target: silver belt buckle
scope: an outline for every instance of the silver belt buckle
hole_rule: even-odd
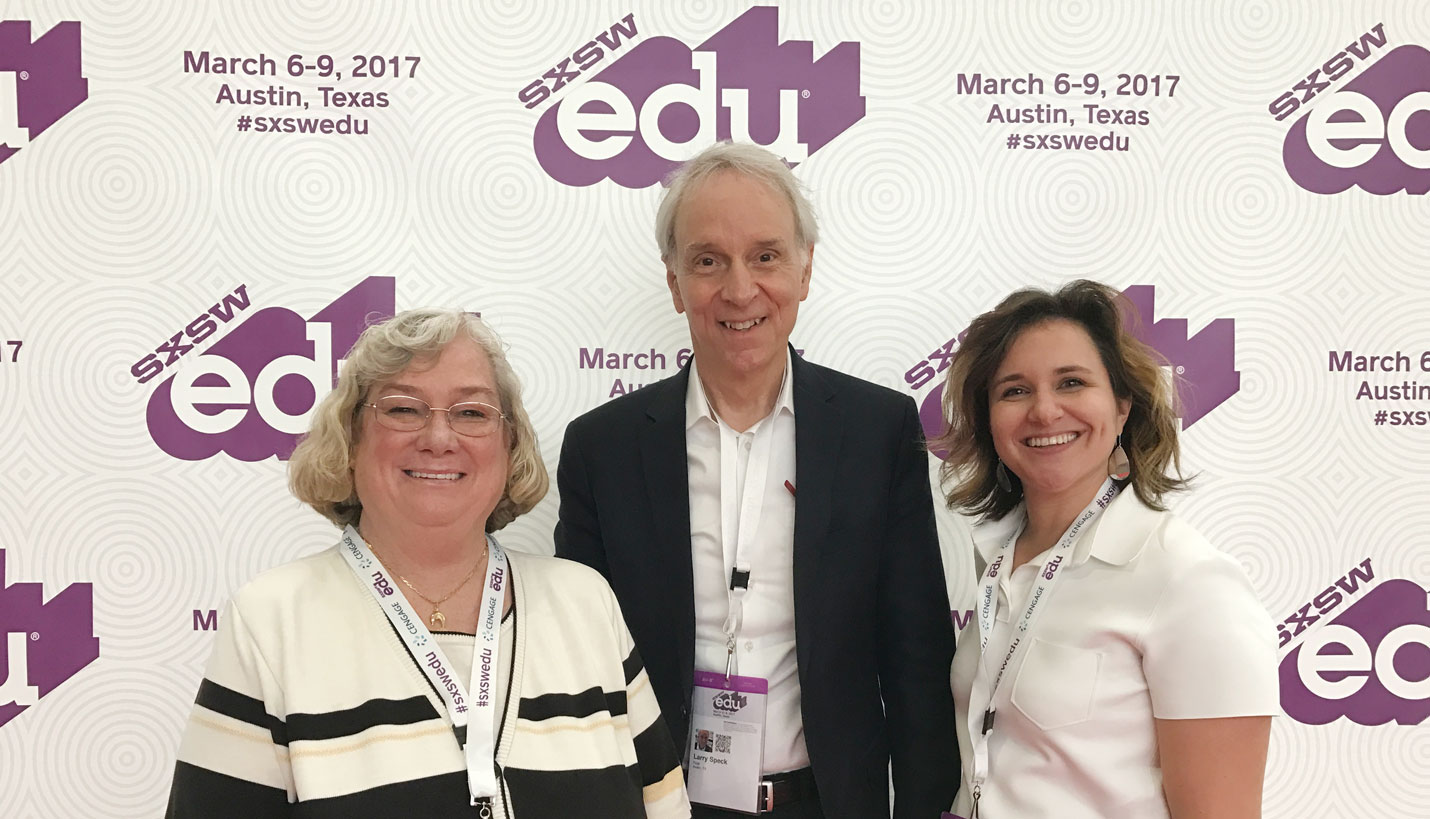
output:
[[[762,780],[759,786],[759,808],[761,813],[765,813],[772,812],[775,806],[773,783],[767,780]]]

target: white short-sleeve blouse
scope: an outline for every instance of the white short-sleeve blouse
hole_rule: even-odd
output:
[[[1153,720],[1272,715],[1279,713],[1274,624],[1237,563],[1172,514],[1148,509],[1130,490],[1122,493],[1077,541],[1071,560],[1034,626],[1030,644],[1015,658],[994,698],[995,720],[989,743],[989,775],[981,790],[980,819],[1083,819],[1168,817]],[[977,622],[964,629],[951,671],[964,782],[953,811],[963,817],[971,812],[972,730],[979,730],[988,701],[969,702],[978,662],[1001,662],[1010,641],[1010,611],[1020,613],[1046,558],[1046,552],[1000,578],[998,616],[984,658],[980,658]],[[1022,509],[975,533],[982,568],[993,552],[1003,546]]]

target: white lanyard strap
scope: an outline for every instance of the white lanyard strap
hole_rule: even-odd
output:
[[[491,535],[487,535],[489,555],[482,593],[470,679],[476,686],[476,697],[469,697],[466,686],[448,669],[452,666],[420,617],[389,576],[385,568],[351,525],[344,530],[340,551],[346,563],[375,599],[430,683],[444,702],[458,741],[464,750],[471,801],[473,806],[498,794],[495,770],[496,712],[493,688],[499,667],[501,613],[509,578],[506,553]]]
[[[1007,540],[980,580],[977,615],[980,640],[980,656],[970,700],[969,729],[974,758],[973,791],[978,794],[989,773],[989,736],[994,720],[994,700],[1008,668],[1026,646],[1034,623],[1043,610],[1069,558],[1078,534],[1106,507],[1119,492],[1119,486],[1109,477],[1103,483],[1092,502],[1083,510],[1050,550],[1050,555],[1029,595],[1028,602],[1010,634],[1010,643],[990,685],[984,655],[995,623],[998,604],[998,579],[1005,565],[1011,564],[1017,539],[1026,525],[1026,518]],[[986,703],[986,709],[978,714],[973,706],[980,701]],[[980,690],[987,692],[986,699],[977,696]]]
[[[743,623],[743,601],[748,591],[752,570],[749,560],[762,513],[775,432],[776,412],[762,421],[752,436],[748,451],[744,447],[739,436],[720,423],[721,461],[722,552],[731,568],[727,577],[728,611],[722,629],[726,637],[727,658],[726,678],[738,674],[737,643]]]

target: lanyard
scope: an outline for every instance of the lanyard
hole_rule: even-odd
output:
[[[722,627],[726,637],[727,658],[726,678],[738,674],[737,643],[743,623],[743,601],[747,592],[752,572],[749,560],[751,548],[761,518],[775,432],[777,410],[762,422],[753,434],[746,453],[744,468],[740,468],[741,450],[745,448],[736,435],[720,422],[722,541],[722,549],[726,562],[731,565],[728,581],[728,613]]]
[[[980,658],[970,697],[969,730],[974,759],[972,785],[975,814],[982,784],[989,775],[989,736],[994,720],[994,700],[1005,673],[1026,643],[1035,620],[1042,611],[1069,557],[1077,536],[1118,494],[1120,487],[1110,477],[1103,482],[1094,499],[1079,515],[1051,549],[1051,556],[1040,573],[1021,616],[1014,625],[1009,646],[990,685],[984,655],[994,626],[998,604],[998,578],[1005,563],[1011,562],[1016,541],[1026,525],[1026,516],[983,573],[976,602],[980,644]],[[986,709],[981,715],[975,714],[974,704],[981,700],[977,695],[981,688],[987,692]]]
[[[498,794],[495,770],[495,698],[493,689],[498,671],[501,615],[509,575],[506,554],[492,535],[488,534],[489,558],[482,591],[470,679],[477,685],[474,697],[470,697],[465,685],[449,670],[451,665],[423,622],[352,525],[344,530],[340,551],[348,565],[378,603],[422,671],[443,700],[457,738],[465,754],[471,806]]]

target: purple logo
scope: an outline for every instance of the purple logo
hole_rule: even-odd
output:
[[[0,25],[0,164],[5,161],[86,99],[88,95],[88,80],[82,75],[80,23],[76,21],[60,22],[37,40],[31,42],[31,23],[27,21],[2,21]]]
[[[21,583],[5,586],[5,550],[0,549],[0,727],[5,724],[99,657],[99,641],[93,634],[93,592],[91,583],[73,583],[44,603],[40,583]]]
[[[1240,374],[1235,365],[1235,320],[1228,318],[1216,318],[1194,335],[1188,334],[1188,319],[1170,318],[1147,322],[1155,313],[1155,287],[1151,285],[1133,285],[1122,292],[1144,322],[1133,330],[1138,338],[1161,354],[1173,367],[1178,379],[1180,408],[1184,429],[1188,429],[1239,391]],[[965,333],[960,333],[905,372],[905,382],[915,389],[934,381],[949,365]],[[944,385],[940,380],[924,398],[920,407],[920,419],[926,436],[931,438],[943,432],[942,398]],[[947,453],[934,453],[942,457]]]
[[[999,554],[989,566],[987,570],[987,577],[992,578],[997,577],[999,571],[1004,558],[1004,554]]]
[[[748,704],[748,698],[742,694],[734,691],[722,691],[713,697],[712,704],[715,710],[727,714],[736,713]]]
[[[627,188],[643,188],[657,183],[682,161],[718,140],[759,142],[792,164],[801,162],[865,116],[865,100],[860,91],[860,44],[844,41],[816,60],[812,41],[779,42],[778,7],[753,7],[694,49],[670,37],[652,37],[640,43],[543,113],[534,132],[534,148],[539,163],[551,177],[569,186],[588,186],[607,178]]]
[[[390,582],[380,570],[372,574],[374,589],[383,597],[394,595],[395,589],[391,586]]]
[[[250,315],[248,319],[198,356],[187,356],[174,374],[154,391],[147,406],[147,428],[158,446],[173,457],[185,460],[202,460],[223,452],[241,461],[258,461],[270,457],[287,458],[308,425],[313,408],[335,383],[340,354],[345,356],[362,331],[374,321],[395,314],[395,278],[371,276],[307,319],[286,308],[266,308]]]
[[[1238,392],[1240,385],[1240,374],[1235,365],[1235,321],[1229,318],[1214,319],[1194,336],[1188,334],[1188,320],[1184,318],[1166,318],[1148,323],[1155,314],[1155,288],[1150,285],[1136,285],[1126,289],[1124,293],[1144,322],[1136,333],[1137,337],[1161,354],[1173,367],[1180,382],[1179,396],[1183,427],[1187,429]]]
[[[1325,95],[1289,131],[1283,144],[1283,161],[1295,183],[1312,192],[1333,195],[1356,185],[1371,194],[1386,195],[1402,191],[1423,196],[1430,188],[1430,52],[1418,45],[1405,45],[1392,50],[1335,93]]]
[[[1046,580],[1051,580],[1056,572],[1063,559],[1063,555],[1057,555],[1047,564],[1041,576]]]
[[[1320,725],[1345,717],[1360,725],[1379,725],[1392,722],[1403,725],[1417,725],[1430,715],[1430,613],[1426,590],[1412,580],[1386,580],[1360,598],[1329,623],[1312,632],[1280,662],[1281,705],[1288,715],[1302,723]]]

